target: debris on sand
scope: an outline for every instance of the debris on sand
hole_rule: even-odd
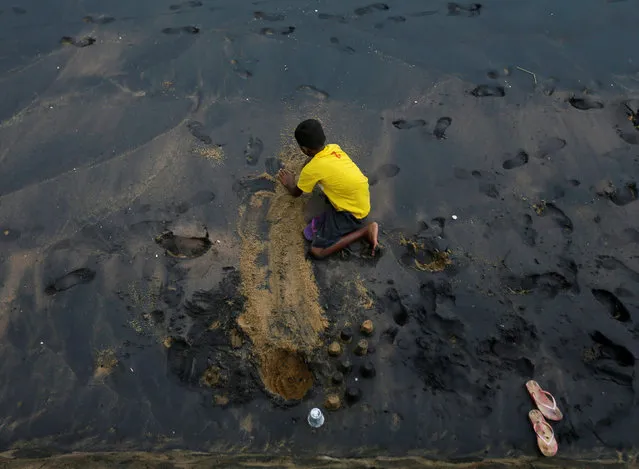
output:
[[[221,376],[220,369],[216,366],[210,366],[204,373],[201,379],[201,383],[209,387],[214,387],[219,384],[221,380]]]
[[[221,163],[224,159],[224,152],[222,147],[218,145],[212,145],[198,144],[192,149],[192,153],[196,156],[204,158],[210,161],[215,164]]]
[[[366,287],[361,277],[358,274],[353,283],[354,283],[355,288],[358,299],[358,305],[363,308],[367,310],[372,309],[374,305],[374,301],[371,294]]]
[[[228,397],[224,395],[215,395],[213,399],[215,404],[222,407],[228,405],[230,401]]]
[[[440,272],[444,270],[447,266],[452,265],[452,261],[450,257],[451,252],[448,250],[443,251],[435,251],[430,254],[433,256],[433,260],[427,263],[423,263],[415,259],[415,267],[419,270],[423,271],[436,272]]]
[[[542,199],[539,203],[535,204],[532,205],[533,210],[535,211],[538,216],[541,216],[544,212],[546,208],[546,201]]]
[[[94,378],[102,378],[108,376],[115,369],[119,362],[115,353],[114,349],[104,349],[96,352],[95,361],[95,365]]]

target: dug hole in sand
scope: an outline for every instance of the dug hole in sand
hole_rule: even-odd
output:
[[[246,298],[245,309],[238,319],[238,324],[250,338],[259,364],[259,373],[264,386],[269,392],[286,400],[298,400],[303,398],[313,384],[313,377],[306,364],[305,358],[320,345],[320,335],[328,325],[319,301],[319,292],[310,260],[306,259],[304,241],[301,233],[305,225],[303,209],[305,204],[304,198],[292,198],[283,186],[276,182],[275,192],[261,190],[251,195],[245,205],[240,206],[239,221],[239,232],[242,243],[240,259],[240,269],[242,281],[242,291]],[[297,155],[298,149],[286,148],[280,156],[285,166],[297,174],[304,162]],[[264,174],[258,177],[273,179],[268,175]]]

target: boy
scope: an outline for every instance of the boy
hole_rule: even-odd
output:
[[[370,211],[370,197],[368,180],[357,166],[337,144],[326,145],[326,138],[320,122],[310,118],[299,124],[295,131],[295,138],[302,152],[309,157],[303,167],[296,185],[293,173],[283,168],[278,173],[278,178],[293,197],[298,197],[303,193],[310,193],[318,183],[330,203],[330,208],[320,217],[315,217],[303,233],[311,241],[311,254],[317,258],[323,258],[341,250],[359,239],[366,238],[372,247],[373,257],[378,245],[378,226],[376,222],[367,223],[365,219]]]

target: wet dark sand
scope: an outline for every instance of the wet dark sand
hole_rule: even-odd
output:
[[[526,414],[531,406],[523,383],[532,376],[555,394],[566,418],[554,426],[562,458],[632,460],[639,444],[637,395],[639,243],[637,190],[639,133],[627,117],[625,103],[636,112],[639,104],[636,34],[639,12],[635,1],[492,2],[482,5],[411,1],[369,5],[361,2],[148,2],[29,2],[0,4],[0,332],[0,447],[20,450],[23,458],[62,452],[191,450],[204,452],[352,456],[408,454],[438,459],[538,457]],[[321,339],[332,342],[345,323],[373,319],[372,355],[353,359],[355,370],[338,390],[357,385],[363,399],[328,416],[323,429],[312,432],[304,420],[310,407],[321,406],[336,364],[321,348],[305,356],[315,383],[301,402],[285,402],[264,389],[249,340],[236,323],[246,304],[241,292],[239,208],[254,191],[274,189],[272,183],[244,179],[278,168],[277,155],[290,141],[295,124],[307,117],[321,118],[332,141],[340,144],[372,179],[372,216],[380,223],[383,254],[377,261],[361,257],[359,245],[343,256],[313,264],[328,327]],[[364,359],[373,361],[376,377],[354,380]]]

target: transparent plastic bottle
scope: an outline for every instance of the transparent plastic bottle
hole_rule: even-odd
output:
[[[320,428],[324,423],[325,419],[320,409],[318,408],[313,408],[309,413],[307,420],[310,426],[314,428]]]

